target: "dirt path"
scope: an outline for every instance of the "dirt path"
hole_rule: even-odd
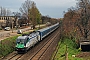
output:
[[[77,55],[76,56],[76,57],[83,58],[86,60],[90,60],[90,52],[82,52]]]

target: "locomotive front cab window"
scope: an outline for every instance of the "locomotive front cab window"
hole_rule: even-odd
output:
[[[17,39],[17,43],[19,44],[20,43],[24,43],[24,39]]]

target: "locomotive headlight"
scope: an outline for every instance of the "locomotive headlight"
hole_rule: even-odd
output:
[[[26,48],[26,46],[23,47]]]

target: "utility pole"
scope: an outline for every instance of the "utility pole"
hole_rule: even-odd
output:
[[[13,23],[14,19],[12,16],[11,20],[12,26],[12,34],[13,32],[13,25],[14,21]]]
[[[68,48],[66,44],[66,49],[65,56],[65,60],[68,60]]]

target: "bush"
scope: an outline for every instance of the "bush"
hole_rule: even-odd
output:
[[[13,36],[15,37],[11,37],[1,41],[0,44],[0,58],[2,56],[6,56],[7,55],[15,50],[15,46],[16,38],[19,36]]]
[[[65,54],[67,51],[68,55],[68,60],[82,60],[82,58],[80,58],[74,57],[74,58],[71,56],[76,55],[79,53],[78,49],[76,49],[77,44],[74,42],[76,40],[72,40],[68,38],[64,38],[62,43],[61,40],[58,45],[59,46],[61,47],[57,50],[57,53],[54,59],[57,60],[64,60],[65,58]],[[66,48],[67,46],[67,50],[66,52]]]
[[[3,29],[1,28],[0,28],[1,31]]]

